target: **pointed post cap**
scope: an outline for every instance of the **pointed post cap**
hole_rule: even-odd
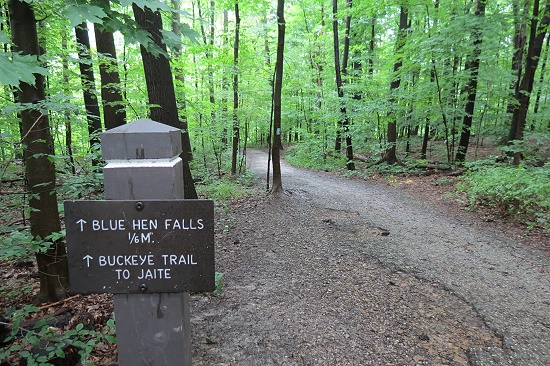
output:
[[[177,128],[147,119],[141,119],[106,131],[101,134],[101,145],[103,158],[107,161],[112,160],[156,159],[172,158],[180,155],[182,151],[181,130]]]

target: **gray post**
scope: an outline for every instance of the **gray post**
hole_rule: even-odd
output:
[[[184,199],[182,162],[179,156],[182,151],[180,130],[151,120],[141,119],[132,123],[109,130],[102,134],[102,154],[107,163],[104,169],[105,197],[109,200]],[[155,293],[151,294],[114,294],[114,306],[117,334],[118,359],[121,366],[159,365],[191,365],[189,293]]]

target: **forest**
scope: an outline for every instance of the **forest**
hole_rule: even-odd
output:
[[[1,2],[0,44],[0,82],[4,87],[0,105],[0,197],[4,207],[0,225],[0,263],[36,263],[40,278],[39,303],[56,302],[66,297],[67,284],[62,203],[65,199],[102,199],[101,132],[146,117],[182,130],[186,198],[236,196],[251,179],[246,171],[246,148],[268,148],[272,156],[272,185],[268,179],[267,191],[280,192],[284,184],[279,165],[281,154],[294,165],[366,179],[378,173],[386,176],[447,172],[461,176],[456,188],[471,204],[491,207],[525,225],[526,230],[550,231],[550,85],[548,81],[550,0],[465,0],[373,1],[331,0],[271,1],[249,0],[134,1],[124,0],[10,0]],[[32,312],[28,309],[3,309],[2,324]],[[6,347],[0,351],[0,360],[18,350]],[[15,297],[6,286],[0,285],[3,295]],[[482,147],[490,147],[490,154],[477,154]]]

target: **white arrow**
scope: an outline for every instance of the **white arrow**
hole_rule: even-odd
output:
[[[79,220],[75,223],[80,224],[80,229],[82,233],[84,225],[86,223],[87,223],[84,219],[81,219]]]
[[[91,266],[90,265],[90,260],[94,259],[93,258],[92,256],[88,255],[87,255],[84,257],[82,258],[87,261],[87,267]]]

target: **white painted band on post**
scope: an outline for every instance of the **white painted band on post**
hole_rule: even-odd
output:
[[[180,157],[175,157],[170,159],[144,159],[122,160],[107,160],[107,164],[103,169],[120,168],[132,168],[163,167],[173,167],[177,164],[182,161]]]

